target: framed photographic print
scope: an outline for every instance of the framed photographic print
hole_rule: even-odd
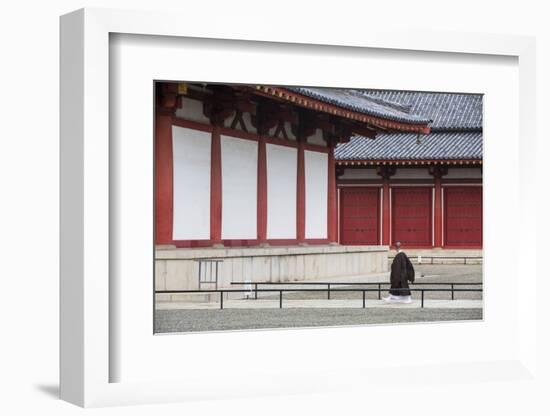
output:
[[[345,390],[385,394],[394,371],[418,389],[432,382],[525,380],[534,368],[535,310],[529,294],[536,283],[534,265],[523,266],[534,240],[535,218],[529,214],[526,195],[532,195],[527,168],[533,155],[534,47],[531,38],[485,35],[406,33],[394,28],[372,28],[358,36],[352,29],[328,36],[325,32],[274,31],[270,24],[245,36],[233,35],[228,25],[209,28],[176,15],[87,9],[61,17],[61,249],[61,398],[83,406],[95,406]],[[508,239],[518,242],[516,253],[504,265],[499,256],[507,243],[495,232],[505,226]],[[525,272],[519,285],[519,264]]]

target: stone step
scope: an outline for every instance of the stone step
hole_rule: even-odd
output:
[[[415,249],[403,250],[414,264],[418,264],[420,259],[423,264],[482,264],[483,250],[475,249],[439,249]],[[391,262],[393,258],[397,253],[394,249],[388,252],[388,260]]]

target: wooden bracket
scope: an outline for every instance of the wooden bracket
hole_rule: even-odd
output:
[[[156,100],[157,109],[163,112],[168,112],[173,113],[178,105],[178,83],[168,83],[160,82],[155,84]]]
[[[309,136],[313,135],[318,127],[317,122],[315,115],[308,111],[301,109],[297,109],[297,119],[295,123],[291,124],[291,130],[294,135],[299,142],[305,142]]]
[[[388,179],[392,176],[395,175],[397,169],[396,166],[392,165],[380,165],[376,167],[376,171],[378,175],[382,177],[384,179]]]
[[[432,165],[430,166],[429,167],[429,173],[433,176],[439,178],[440,178],[448,174],[448,167],[444,165]]]

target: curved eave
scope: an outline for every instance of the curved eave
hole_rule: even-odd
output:
[[[309,97],[293,92],[281,87],[256,86],[256,93],[266,96],[273,97],[290,102],[296,105],[329,114],[368,124],[378,130],[387,131],[387,130],[403,132],[409,132],[421,134],[430,134],[430,129],[427,124],[408,123],[398,122],[353,111],[346,109]]]
[[[367,166],[390,165],[413,166],[420,166],[444,164],[447,165],[463,165],[480,166],[484,162],[480,159],[443,159],[409,160],[405,160],[336,160],[336,165],[341,166]]]

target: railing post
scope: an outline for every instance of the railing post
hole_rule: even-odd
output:
[[[378,283],[378,300],[381,300],[381,285],[382,284]]]
[[[215,279],[215,286],[217,290],[218,287],[218,268],[219,264],[216,260],[216,264]]]
[[[454,284],[451,284],[451,288],[452,300],[454,300]]]
[[[281,289],[279,292],[280,296],[279,303],[280,308],[282,309],[282,295],[283,291]]]
[[[365,294],[366,294],[365,290],[363,289],[362,293],[363,297],[363,306],[361,307],[365,308],[366,298]]]
[[[425,307],[424,306],[424,289],[421,289],[421,308]]]
[[[331,292],[330,293],[331,287],[330,283],[328,283],[327,286],[328,287],[327,294],[327,299],[330,300]]]
[[[223,309],[223,290],[221,290],[220,293],[220,309]]]
[[[259,284],[255,283],[255,300],[259,299],[258,298],[258,285]]]
[[[200,291],[201,288],[201,269],[202,261],[199,260],[198,278],[198,287]]]

